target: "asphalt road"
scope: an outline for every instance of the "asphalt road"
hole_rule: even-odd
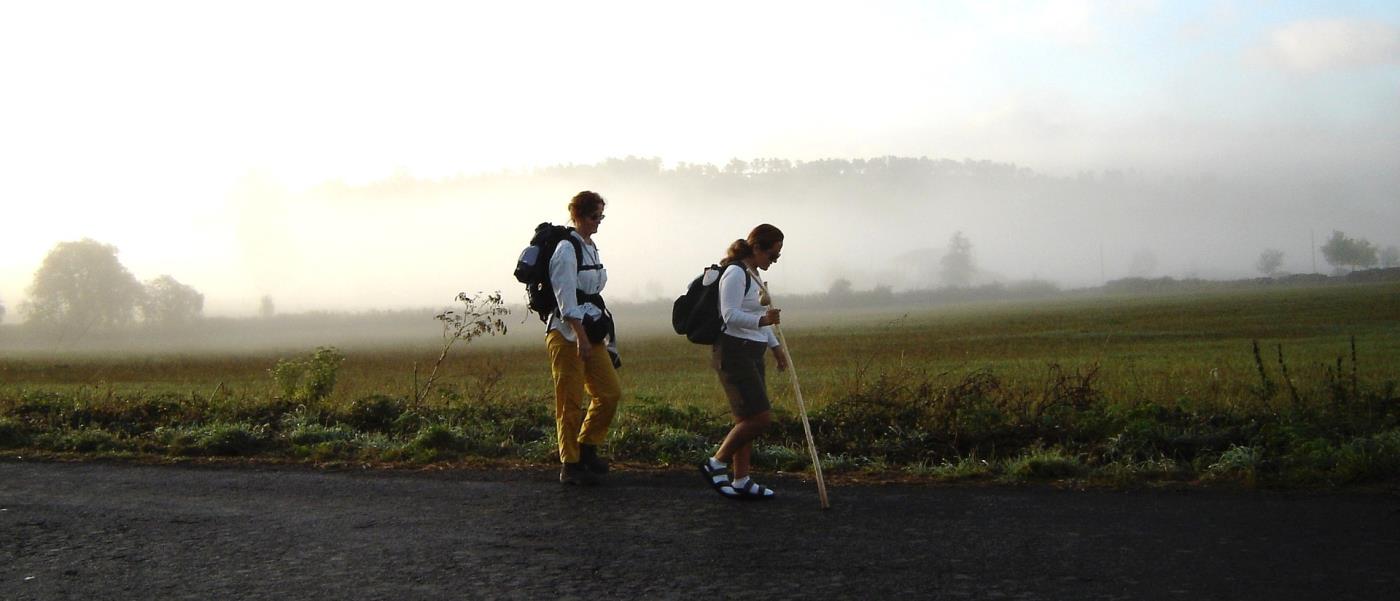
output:
[[[545,470],[323,471],[298,467],[213,467],[41,462],[12,459],[0,460],[0,599],[629,599],[633,598],[852,599],[1400,599],[1400,497],[1392,493],[1297,493],[1203,490],[1075,491],[1050,488],[831,484],[832,509],[819,510],[813,484],[793,478],[768,481],[782,496],[774,502],[738,502],[720,498],[692,472],[615,472],[604,486],[563,487]]]

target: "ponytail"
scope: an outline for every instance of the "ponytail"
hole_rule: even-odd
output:
[[[728,247],[726,256],[720,263],[725,266],[730,264],[739,262],[747,258],[752,257],[754,253],[752,245],[746,239],[737,239]]]

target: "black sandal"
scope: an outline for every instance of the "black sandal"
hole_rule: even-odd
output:
[[[700,466],[700,471],[704,475],[706,482],[720,494],[725,497],[730,498],[742,498],[742,496],[736,489],[732,487],[727,466],[717,468],[711,467],[709,460],[707,458]]]
[[[731,483],[731,488],[736,491],[739,497],[748,500],[770,500],[775,497],[775,493],[772,489],[758,484],[750,479],[746,486],[741,487],[733,486]]]

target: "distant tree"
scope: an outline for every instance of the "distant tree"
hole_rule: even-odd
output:
[[[1381,266],[1387,268],[1400,267],[1400,249],[1393,245],[1384,248],[1380,253],[1379,257]],[[3,307],[0,307],[0,316],[3,316]]]
[[[1326,261],[1339,271],[1344,270],[1362,268],[1368,268],[1376,265],[1378,260],[1376,247],[1368,241],[1360,238],[1355,239],[1347,237],[1342,231],[1335,231],[1321,248]]]
[[[1147,278],[1151,276],[1156,272],[1158,264],[1157,258],[1151,250],[1143,249],[1134,253],[1130,260],[1128,272],[1131,277]]]
[[[88,239],[59,243],[50,251],[37,271],[29,291],[29,298],[20,308],[28,321],[37,325],[57,329],[61,338],[80,337],[92,329],[129,323],[143,291],[140,282],[117,260],[117,247]]]
[[[258,312],[261,318],[269,318],[275,316],[275,306],[272,297],[269,295],[263,295],[260,300]]]
[[[5,315],[6,311],[5,307],[3,303],[4,302],[0,302],[0,323],[3,323],[3,319]]]
[[[845,278],[837,278],[830,286],[828,290],[828,295],[834,298],[845,298],[851,296],[853,287],[851,282]]]
[[[961,231],[957,231],[950,239],[947,251],[941,260],[941,279],[945,285],[953,287],[963,287],[970,284],[975,271],[972,253],[972,244]]]
[[[144,294],[138,306],[144,322],[152,324],[170,326],[190,323],[201,317],[204,303],[204,296],[192,287],[179,282],[169,275],[163,275],[146,283],[144,287]]]
[[[1256,263],[1256,269],[1267,276],[1272,277],[1280,272],[1283,260],[1284,252],[1274,249],[1266,249],[1261,254]]]

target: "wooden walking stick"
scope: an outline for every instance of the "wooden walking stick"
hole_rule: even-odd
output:
[[[815,474],[820,505],[822,509],[829,509],[830,506],[825,487],[819,456],[815,446],[804,401],[795,368],[790,348],[785,340],[781,329],[777,323],[772,326],[787,359],[787,370],[790,376],[799,411],[800,418],[802,423]],[[772,297],[767,288],[765,283],[756,273],[750,270],[750,274],[753,280],[757,281],[764,296],[768,298],[771,306]]]

